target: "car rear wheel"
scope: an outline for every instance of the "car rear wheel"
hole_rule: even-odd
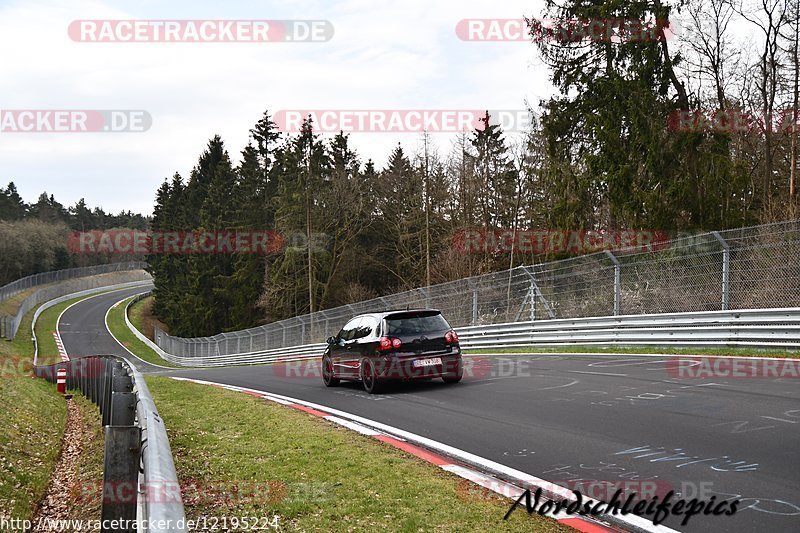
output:
[[[443,381],[446,383],[457,383],[461,381],[463,376],[463,362],[459,359],[456,370],[455,372],[442,376]]]
[[[360,368],[361,380],[363,384],[365,391],[371,394],[376,394],[382,389],[383,383],[378,377],[374,364],[368,359],[364,359],[361,363]]]
[[[333,368],[332,362],[329,356],[325,355],[322,361],[322,375],[324,383],[328,387],[334,387],[340,384],[340,380],[334,377]]]

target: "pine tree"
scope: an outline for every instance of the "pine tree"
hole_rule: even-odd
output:
[[[278,191],[276,202],[275,228],[290,241],[270,264],[269,278],[261,302],[270,312],[270,316],[282,318],[299,314],[315,309],[320,297],[321,287],[318,280],[319,268],[311,242],[318,227],[318,218],[323,216],[318,205],[318,197],[325,187],[329,186],[330,161],[324,144],[314,132],[311,120],[305,120],[300,134],[287,140],[276,152],[276,173],[278,181]],[[298,291],[305,292],[304,298]]]
[[[379,177],[378,231],[385,235],[383,242],[376,248],[384,266],[395,277],[394,284],[400,287],[409,288],[417,285],[425,276],[424,256],[420,257],[420,250],[424,248],[424,200],[423,181],[420,173],[416,172],[401,146],[398,145],[391,154],[386,168]]]
[[[15,183],[11,181],[5,189],[0,188],[0,220],[21,220],[26,214],[27,208],[24,202],[18,193]]]
[[[680,154],[689,147],[678,147],[675,140],[666,136],[666,121],[671,111],[689,106],[685,89],[678,79],[673,66],[680,61],[680,56],[672,57],[665,38],[632,38],[623,34],[619,43],[607,38],[561,39],[558,32],[550,38],[536,39],[544,60],[552,70],[552,80],[560,94],[546,102],[543,124],[555,190],[561,189],[563,193],[557,205],[556,224],[585,226],[594,212],[607,211],[605,223],[611,226],[638,227],[668,227],[674,222],[676,200],[690,200],[687,190],[671,190],[668,197],[664,190],[681,182],[676,163]],[[621,2],[605,3],[569,1],[562,5],[547,0],[544,18],[565,22],[573,21],[573,29],[583,21],[648,20],[663,21],[669,19],[670,9],[657,0],[654,4]],[[530,21],[534,35],[548,35],[540,22]],[[602,195],[604,205],[587,204],[596,190]],[[575,220],[573,207],[580,208],[579,220]]]
[[[473,174],[478,181],[480,219],[486,229],[507,229],[511,227],[517,216],[514,199],[516,198],[517,174],[500,126],[492,123],[488,110],[480,120],[481,124],[474,132],[470,141],[474,151],[472,162],[474,167]]]
[[[349,136],[340,132],[331,141],[328,148],[331,161],[331,171],[329,179],[318,195],[320,212],[324,214],[320,219],[318,225],[319,231],[326,236],[323,242],[318,243],[316,256],[320,271],[317,276],[322,286],[319,308],[324,308],[339,304],[336,297],[350,283],[357,282],[357,277],[353,276],[353,272],[343,268],[349,260],[364,256],[357,248],[357,240],[371,223],[375,204],[375,196],[369,192],[373,184],[374,165],[368,169],[368,173],[361,173],[361,165],[357,153],[350,147]]]
[[[95,226],[92,211],[87,206],[84,198],[81,198],[70,211],[71,219],[71,228],[77,231],[87,231],[87,229]]]

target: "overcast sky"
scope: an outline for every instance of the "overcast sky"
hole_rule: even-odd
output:
[[[450,1],[410,0],[370,0],[253,2],[151,1],[126,2],[21,0],[0,3],[0,47],[3,59],[0,80],[0,109],[142,109],[152,115],[152,128],[141,133],[0,133],[0,183],[15,182],[26,201],[33,201],[44,189],[69,206],[82,197],[91,205],[115,212],[124,209],[150,214],[156,187],[176,170],[186,177],[212,134],[220,134],[235,161],[246,143],[249,130],[265,109],[523,109],[526,100],[534,103],[550,93],[548,77],[532,44],[521,42],[465,42],[454,31],[459,20],[469,18],[517,18],[540,13],[541,2],[468,0]],[[87,19],[326,19],[336,30],[331,41],[319,43],[88,43],[71,41],[67,29],[72,21]],[[411,151],[418,144],[417,134],[353,133],[351,139],[364,160],[371,157],[382,167],[390,150],[399,141]],[[452,135],[436,134],[433,139],[444,153],[449,150]]]

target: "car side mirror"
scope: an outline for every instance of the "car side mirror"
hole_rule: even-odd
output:
[[[331,336],[326,341],[328,345],[334,345],[338,343],[338,339],[336,337],[332,336]]]

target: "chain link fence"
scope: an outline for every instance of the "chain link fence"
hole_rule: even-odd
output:
[[[339,331],[348,319],[360,313],[397,309],[429,307],[440,309],[453,327],[457,327],[560,318],[579,318],[599,316],[744,309],[800,306],[800,220],[704,234],[677,239],[651,250],[608,251],[483,275],[381,297],[293,318],[246,330],[193,339],[173,337],[156,328],[155,340],[159,347],[171,354],[183,357],[241,354],[320,342]]]
[[[0,287],[0,302],[10,298],[30,288],[75,278],[91,276],[114,272],[145,269],[147,266],[147,262],[122,262],[108,264],[74,268],[39,273],[19,279]]]
[[[14,316],[0,316],[0,337],[11,340],[15,337],[24,316],[41,303],[69,294],[122,283],[151,280],[151,276],[144,269],[148,263],[138,262],[126,262],[42,273],[19,280],[2,288],[5,289],[22,281],[24,289],[12,288],[10,292],[14,295],[36,285],[30,285],[29,278],[37,278],[41,280],[40,284],[47,284],[62,281],[54,285],[40,288],[21,301]]]

